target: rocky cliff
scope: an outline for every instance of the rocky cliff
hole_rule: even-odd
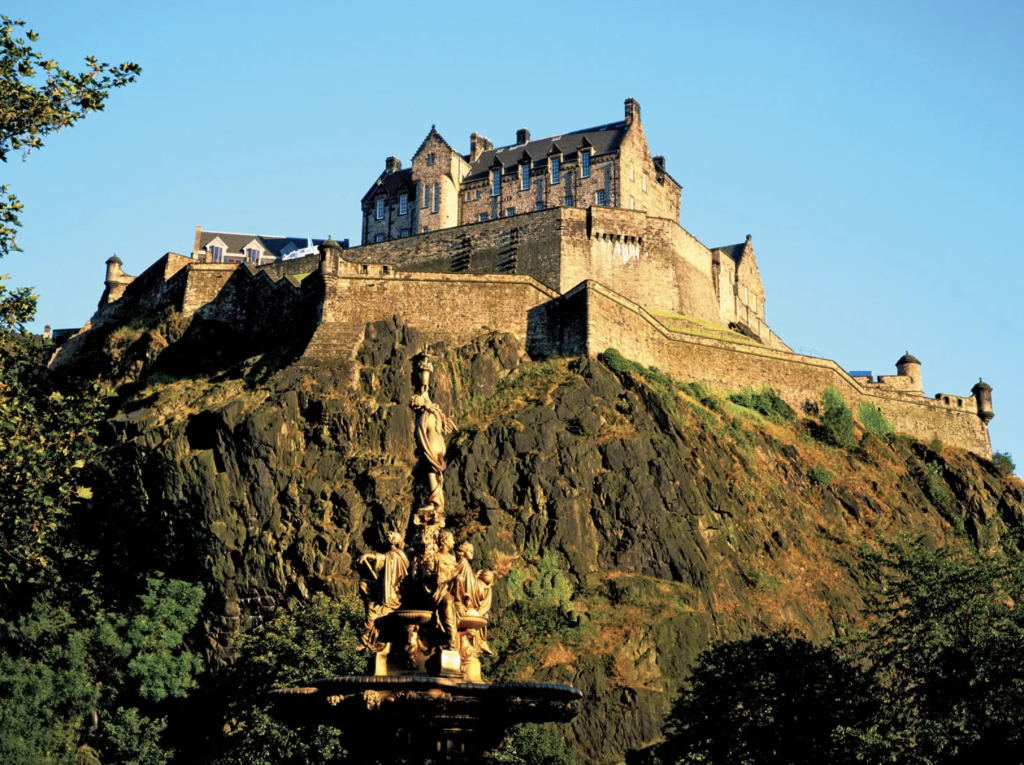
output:
[[[225,356],[203,366],[175,343],[184,330],[170,316],[127,331],[108,333],[86,358],[118,388],[117,410],[109,424],[111,473],[95,504],[95,525],[121,540],[108,563],[127,573],[157,570],[205,584],[208,593],[202,639],[212,667],[230,660],[229,636],[257,623],[280,605],[297,605],[318,590],[338,595],[354,590],[353,559],[377,544],[381,521],[405,528],[413,504],[412,357],[426,349],[437,356],[431,394],[461,427],[450,443],[446,487],[449,528],[478,546],[480,563],[502,574],[496,612],[511,599],[508,583],[529,580],[549,550],[572,589],[567,631],[534,636],[513,670],[522,679],[570,682],[587,693],[581,716],[566,731],[587,762],[617,763],[658,739],[665,714],[696,655],[713,641],[778,628],[824,639],[857,619],[863,604],[856,560],[857,545],[904,531],[922,532],[936,543],[987,544],[1024,517],[1024,491],[1018,479],[1001,477],[988,462],[953,448],[898,438],[889,443],[864,433],[856,450],[829,448],[814,438],[813,417],[777,422],[699,386],[678,386],[660,376],[613,370],[593,358],[530,362],[509,335],[488,334],[462,347],[424,346],[417,329],[392,320],[370,324],[356,358],[314,367],[289,366],[290,352],[242,361]]]

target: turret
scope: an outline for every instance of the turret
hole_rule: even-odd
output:
[[[108,288],[111,287],[119,282],[119,277],[125,276],[122,267],[123,261],[115,254],[106,261],[106,276],[105,283]]]
[[[331,273],[336,274],[338,270],[338,260],[341,258],[343,247],[329,235],[327,239],[318,246],[321,268],[321,273]]]
[[[972,390],[976,400],[977,405],[978,415],[983,421],[987,425],[994,416],[992,404],[992,388],[979,377],[979,382],[975,384]]]
[[[134,281],[134,277],[125,274],[122,268],[122,260],[115,254],[106,261],[106,268],[105,289],[100,302],[101,307],[117,300],[121,297],[126,287]]]
[[[921,376],[921,362],[915,357],[907,352],[896,362],[897,374],[898,376],[910,378],[910,388],[919,391],[923,391]]]

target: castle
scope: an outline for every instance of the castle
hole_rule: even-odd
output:
[[[463,343],[491,330],[513,333],[533,358],[598,354],[611,346],[642,364],[654,365],[680,379],[709,382],[727,389],[770,385],[795,409],[819,401],[826,386],[835,386],[855,411],[863,403],[881,410],[898,431],[951,444],[990,458],[991,387],[979,381],[968,395],[924,396],[920,362],[908,354],[898,361],[896,376],[852,376],[831,360],[795,354],[766,324],[765,295],[750,235],[738,244],[708,248],[679,225],[680,186],[667,172],[664,157],[650,155],[637,101],[627,98],[623,121],[537,140],[518,130],[515,143],[496,149],[487,139],[472,133],[469,154],[458,154],[433,126],[405,171],[393,156],[362,200],[362,246],[347,248],[328,238],[312,253],[288,259],[250,256],[242,262],[213,262],[198,230],[192,257],[168,253],[137,278],[125,274],[117,257],[108,260],[105,287],[96,315],[62,344],[50,364],[58,367],[70,361],[92,332],[152,311],[173,308],[198,327],[253,355],[301,337],[300,364],[354,356],[369,323],[399,315],[433,341]],[[252,236],[235,234],[242,253]]]

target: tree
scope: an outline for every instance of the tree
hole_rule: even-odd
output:
[[[92,55],[86,58],[87,70],[78,74],[62,68],[55,61],[46,59],[30,46],[38,40],[38,35],[30,29],[19,37],[25,22],[0,15],[0,160],[6,162],[9,152],[21,150],[27,154],[43,146],[43,138],[71,126],[91,112],[102,110],[111,90],[132,83],[141,73],[141,67],[132,62],[114,66],[99,62]],[[20,226],[19,214],[24,207],[9,189],[9,184],[0,187],[0,257],[18,249],[16,243],[16,228]]]
[[[1024,740],[1024,615],[1024,557],[1012,544],[988,554],[969,548],[947,546],[933,551],[919,538],[882,543],[880,551],[864,553],[865,567],[876,583],[871,607],[875,620],[860,638],[860,659],[865,662],[881,702],[873,718],[844,732],[865,761],[922,765],[936,763],[1019,762]]]
[[[824,409],[820,429],[822,440],[831,445],[841,448],[849,448],[855,445],[854,435],[855,431],[853,416],[842,395],[836,388],[829,386],[824,390]]]
[[[685,690],[669,716],[666,741],[656,751],[661,763],[710,763],[714,765],[790,765],[853,762],[849,754],[832,740],[836,729],[862,721],[871,702],[866,683],[856,670],[831,645],[820,646],[803,639],[776,633],[719,644],[702,653]]]

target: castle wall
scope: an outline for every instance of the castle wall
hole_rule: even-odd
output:
[[[522,342],[533,357],[545,357],[560,354],[560,332],[553,319],[549,304],[558,295],[530,277],[494,275],[487,276],[395,273],[359,275],[324,273],[324,294],[320,322],[303,356],[304,361],[352,357],[361,342],[366,324],[399,315],[423,333],[428,342],[444,341],[459,345],[491,330],[509,332]]]
[[[185,285],[184,269],[193,262],[191,258],[173,253],[167,253],[125,287],[116,300],[101,305],[90,321],[90,327],[96,327],[128,318],[171,305],[177,305]]]
[[[835,386],[855,412],[862,400],[880,409],[897,430],[927,440],[935,438],[986,457],[992,457],[987,427],[977,415],[977,408],[965,397],[959,398],[959,404],[891,391],[869,390],[855,381],[833,361],[777,351],[765,347],[716,341],[669,331],[639,306],[596,283],[587,282],[563,298],[567,310],[584,311],[586,318],[586,331],[564,336],[563,353],[596,355],[611,347],[639,363],[656,366],[681,380],[709,382],[728,390],[771,385],[787,403],[799,411],[807,401],[819,402],[825,387]]]
[[[617,183],[617,196],[612,203],[622,208],[646,212],[653,217],[679,221],[681,187],[666,173],[656,167],[651,155],[637,106],[637,115],[621,143]]]

